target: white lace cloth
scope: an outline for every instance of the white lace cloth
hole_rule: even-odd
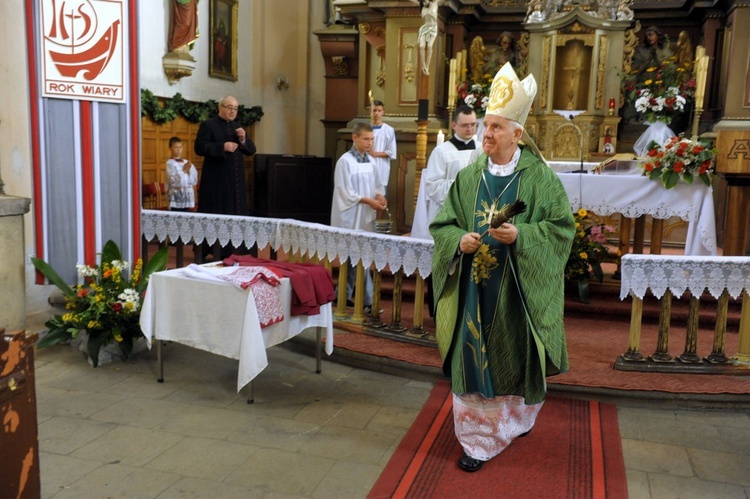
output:
[[[143,210],[141,216],[142,233],[149,241],[155,237],[162,242],[168,237],[171,241],[220,243],[223,247],[230,243],[237,247],[244,242],[248,248],[256,244],[261,248],[268,245],[275,250],[296,251],[343,261],[350,258],[355,262],[362,260],[364,265],[374,264],[379,271],[387,267],[394,272],[402,268],[406,276],[418,271],[423,278],[430,275],[434,243],[429,240],[345,229],[288,219],[266,218],[174,212],[155,210]],[[689,255],[716,255],[716,234],[712,189],[699,181],[691,185],[680,183],[669,191],[659,183],[639,175],[559,174],[574,210],[583,207],[600,215],[622,214],[631,219],[646,214],[662,219],[678,216],[689,223],[685,251]]]
[[[677,217],[689,223],[685,249],[685,255],[716,255],[716,231],[712,188],[697,180],[693,184],[679,183],[673,188],[668,190],[659,182],[640,175],[558,174],[570,199],[572,209],[577,210],[582,207],[603,216],[619,213],[629,218],[635,218],[647,214],[658,219]]]
[[[199,243],[206,241],[211,245],[218,240],[223,247],[230,242],[237,247],[243,242],[249,247],[257,243],[262,248],[268,245],[275,250],[310,252],[310,256],[328,257],[331,261],[338,258],[342,262],[350,257],[355,263],[361,259],[365,265],[373,263],[379,271],[387,266],[394,272],[402,268],[406,276],[418,271],[424,278],[430,274],[434,242],[395,235],[356,231],[289,219],[281,219],[171,212],[155,210],[143,210],[141,217],[142,234],[150,241],[155,237],[162,242],[168,237],[173,242],[179,238],[185,242],[193,241]]]
[[[621,300],[631,294],[642,299],[648,289],[658,298],[662,297],[668,288],[674,296],[679,296],[689,290],[693,296],[699,296],[706,289],[713,297],[718,298],[725,288],[733,299],[739,297],[744,289],[750,289],[750,257],[706,257],[626,254],[622,257],[621,274]]]

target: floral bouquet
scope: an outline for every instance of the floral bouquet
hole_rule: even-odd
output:
[[[614,234],[614,228],[608,225],[592,223],[589,219],[589,213],[581,207],[574,215],[576,231],[570,254],[565,269],[565,279],[571,281],[577,281],[580,299],[585,303],[589,303],[589,292],[588,279],[594,277],[601,283],[603,279],[602,263],[614,260],[605,244],[608,237]]]
[[[687,183],[692,183],[697,176],[707,185],[711,186],[711,177],[714,172],[714,157],[717,149],[710,149],[700,142],[681,137],[674,136],[662,145],[654,141],[649,142],[646,158],[641,161],[640,165],[643,170],[643,174],[654,180],[660,179],[665,188],[670,189],[674,187],[680,179]]]
[[[633,72],[627,75],[623,82],[627,101],[633,104],[635,110],[645,122],[652,123],[658,121],[669,123],[674,113],[684,112],[687,100],[693,96],[695,89],[695,81],[690,74],[689,67],[678,67],[674,58],[665,61],[658,67],[649,67],[643,73]]]
[[[77,336],[82,329],[88,332],[87,350],[94,367],[98,366],[100,348],[116,341],[125,359],[131,354],[134,340],[142,335],[139,324],[142,299],[150,276],[153,272],[163,270],[166,265],[168,246],[159,250],[143,269],[142,259],[138,259],[129,278],[125,275],[129,267],[128,262],[123,261],[118,246],[110,239],[102,250],[100,264],[94,267],[77,265],[78,274],[83,277],[83,283],[70,287],[50,265],[38,258],[31,258],[35,268],[65,293],[67,312],[63,315],[56,315],[44,325],[50,330],[38,343],[39,348],[66,343]]]
[[[459,105],[465,104],[472,108],[479,117],[485,114],[489,99],[489,95],[493,77],[489,74],[484,74],[478,81],[465,81],[459,84],[457,88],[457,94],[460,99]]]

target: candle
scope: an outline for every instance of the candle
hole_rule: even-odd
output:
[[[451,107],[455,105],[456,95],[456,78],[455,80],[456,58],[451,58],[449,66],[449,77],[448,100],[448,106]]]
[[[696,87],[695,96],[695,104],[697,109],[703,109],[705,89],[708,66],[709,56],[704,54],[696,61],[695,68]]]
[[[609,116],[613,116],[614,115],[615,107],[615,100],[614,98],[610,98],[609,101],[609,110],[608,112]]]
[[[700,60],[703,55],[704,57],[705,53],[705,47],[699,44],[696,48],[696,52],[695,54],[696,58],[696,62]]]
[[[438,146],[444,143],[445,137],[445,135],[443,131],[441,130],[438,131],[436,142],[436,146]]]

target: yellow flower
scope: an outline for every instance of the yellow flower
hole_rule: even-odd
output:
[[[132,311],[134,307],[134,306],[133,302],[126,302],[124,305],[125,310],[130,311]]]
[[[94,329],[99,328],[101,327],[101,323],[98,321],[94,320],[90,320],[87,324],[87,329]]]
[[[644,82],[646,86],[647,85],[651,85],[653,82],[653,80],[649,79]]]
[[[580,208],[577,213],[582,218],[587,216],[587,212],[584,208]]]
[[[576,222],[575,225],[576,228],[580,228],[581,226],[582,225],[578,222]]]
[[[579,252],[579,257],[584,260],[587,260],[588,258],[588,257],[587,253],[583,252],[581,252],[580,254]]]
[[[657,68],[655,67],[648,67],[650,68],[646,69],[646,72],[652,72],[656,71]]]
[[[656,81],[655,82],[656,85],[661,85],[663,82],[663,80],[658,80]]]
[[[74,318],[74,314],[72,313],[67,313],[62,316],[62,320],[65,322],[72,322]]]
[[[114,340],[119,343],[123,341],[123,339],[120,333],[117,333],[113,335]]]

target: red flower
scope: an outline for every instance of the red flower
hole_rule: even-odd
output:
[[[705,147],[701,145],[697,145],[693,147],[691,152],[694,154],[698,154],[702,152],[705,148]]]
[[[650,163],[646,163],[644,167],[644,168],[646,172],[650,172],[653,170],[654,166],[654,165]]]
[[[122,312],[123,306],[121,303],[117,302],[111,305],[112,310],[116,313]]]
[[[648,156],[650,157],[654,157],[658,155],[658,150],[656,149],[652,149],[648,151]]]
[[[681,173],[684,169],[685,164],[681,161],[676,161],[673,166],[673,171],[676,173]]]
[[[78,298],[82,298],[86,297],[89,293],[88,289],[82,288],[84,289],[80,289],[77,294]]]

